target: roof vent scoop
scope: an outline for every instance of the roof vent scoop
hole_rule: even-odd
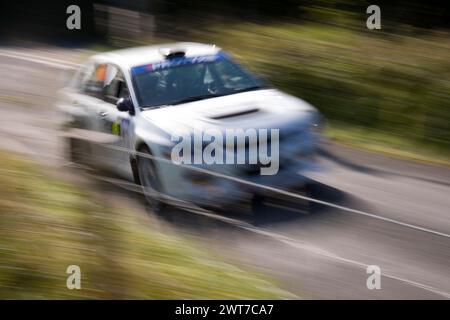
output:
[[[184,50],[180,48],[171,49],[167,48],[163,48],[159,50],[161,51],[160,52],[165,58],[166,59],[172,59],[177,58],[184,57],[186,53],[185,50]]]

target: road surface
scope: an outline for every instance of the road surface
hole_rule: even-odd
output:
[[[164,227],[195,235],[198,241],[238,265],[256,270],[273,278],[284,288],[299,298],[314,299],[450,299],[450,168],[397,160],[375,154],[326,143],[323,147],[319,159],[325,170],[309,176],[317,182],[310,196],[334,205],[294,203],[287,209],[269,204],[261,205],[257,216],[235,213],[216,213],[212,215],[174,210],[157,217]],[[58,128],[59,119],[54,107],[57,91],[70,71],[86,52],[82,50],[34,47],[30,48],[0,48],[0,148],[24,154],[56,169],[67,168]],[[112,183],[96,180],[105,199],[120,201],[145,214],[150,214],[141,195],[124,189],[120,182]],[[366,285],[367,276],[366,269],[370,264],[381,268],[381,290],[369,290]],[[349,212],[337,206],[354,209]]]

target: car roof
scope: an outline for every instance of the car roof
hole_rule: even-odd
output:
[[[215,45],[190,42],[180,42],[174,43],[162,44],[138,47],[129,48],[112,51],[99,54],[93,56],[92,59],[99,61],[106,61],[118,64],[125,68],[131,69],[133,67],[163,61],[165,58],[164,52],[175,51],[184,51],[186,57],[210,55],[218,53],[221,49]]]

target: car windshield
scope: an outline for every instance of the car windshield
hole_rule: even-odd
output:
[[[132,72],[140,105],[144,108],[149,108],[169,105],[173,105],[221,96],[242,92],[261,89],[268,86],[262,79],[251,74],[228,58],[225,54],[220,53],[216,55],[196,57],[180,57],[152,64],[132,68]]]

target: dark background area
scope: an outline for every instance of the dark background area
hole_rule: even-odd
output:
[[[197,0],[140,0],[134,1],[112,0],[102,0],[96,1],[84,0],[39,1],[21,0],[3,1],[0,8],[1,36],[38,37],[63,37],[70,36],[72,40],[85,37],[101,37],[105,35],[95,31],[94,23],[94,4],[100,4],[145,12],[155,15],[157,20],[166,26],[171,20],[177,23],[183,22],[198,22],[198,16],[202,16],[207,22],[209,17],[215,17],[219,16],[224,19],[261,22],[259,23],[290,20],[298,22],[315,21],[327,23],[320,12],[332,12],[341,15],[361,16],[362,20],[366,18],[365,10],[369,4],[376,4],[383,8],[382,13],[383,22],[389,21],[390,25],[401,24],[406,24],[421,28],[450,28],[450,5],[448,1],[373,1],[359,1],[339,0],[335,1],[321,0],[282,0],[278,1],[264,0],[219,0],[215,1]],[[80,6],[82,13],[82,24],[83,28],[76,33],[68,31],[64,26],[67,18],[66,9],[71,3]]]

